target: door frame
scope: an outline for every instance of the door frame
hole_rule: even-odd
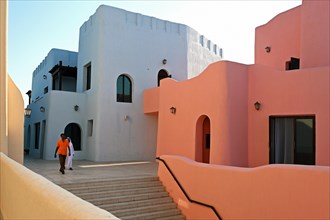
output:
[[[202,116],[199,116],[196,123],[195,134],[195,161],[202,163],[210,163],[211,156],[212,138],[212,132],[211,119],[209,116],[205,115],[200,115]],[[210,133],[209,131],[210,137],[210,147],[208,150],[208,155],[209,161],[207,162],[204,161],[204,158],[206,149],[203,148],[205,148],[205,144],[206,138],[205,140],[204,126],[204,122],[207,118],[208,119],[210,124],[209,123],[209,127]]]
[[[312,119],[313,123],[313,143],[314,161],[314,166],[316,163],[316,126],[315,128],[316,120],[316,116],[314,115],[270,115],[269,118],[269,136],[268,141],[269,139],[269,145],[268,147],[269,149],[268,164],[273,164],[275,163],[271,163],[271,146],[272,128],[271,123],[272,119],[277,118],[284,118],[303,119]],[[293,130],[294,136],[294,160],[295,162],[296,146],[296,120],[294,120],[294,132]]]

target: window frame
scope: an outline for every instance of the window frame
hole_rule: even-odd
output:
[[[269,149],[268,164],[279,164],[274,162],[273,163],[272,153],[272,149],[271,147],[272,141],[271,139],[273,130],[272,129],[272,121],[276,119],[277,118],[289,118],[294,120],[293,135],[294,133],[294,153],[293,151],[294,156],[293,163],[291,164],[300,165],[316,165],[316,115],[311,115],[305,114],[307,115],[270,115],[269,118],[269,135],[268,140],[269,138]],[[297,119],[311,119],[313,123],[313,133],[312,131],[313,139],[313,146],[312,151],[313,149],[314,161],[313,159],[314,164],[304,164],[296,163],[295,158],[296,160],[296,146],[297,148],[296,141],[297,141],[296,138],[297,134],[296,131],[296,127]]]
[[[118,76],[116,82],[116,100],[117,102],[126,103],[132,103],[133,96],[133,92],[132,90],[133,86],[132,85],[132,81],[130,77],[126,74],[122,74]],[[127,88],[127,86],[125,84],[125,79],[127,79],[129,83],[129,95],[127,96],[125,96],[125,88]],[[121,92],[118,92],[118,83],[121,83]]]
[[[92,75],[91,77],[92,73],[92,65],[90,61],[89,63],[87,63],[84,67],[84,91],[87,91],[91,89],[92,84],[91,80],[92,82]]]
[[[39,150],[40,146],[40,132],[41,124],[40,122],[36,122],[34,125],[34,148],[35,150]]]

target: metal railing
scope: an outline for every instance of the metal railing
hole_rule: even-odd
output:
[[[223,220],[222,219],[220,215],[217,211],[214,206],[207,204],[191,199],[178,180],[170,168],[167,164],[165,160],[161,159],[160,157],[156,157],[156,159],[162,162],[165,166],[177,184],[185,196],[188,200],[189,202],[201,205],[209,208],[213,210],[214,214],[216,215],[219,220]]]

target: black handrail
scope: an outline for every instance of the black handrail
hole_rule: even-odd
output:
[[[206,204],[201,202],[196,201],[192,199],[191,199],[182,186],[172,171],[167,164],[165,160],[161,159],[160,157],[156,157],[156,159],[162,162],[165,166],[177,184],[185,196],[189,201],[189,202],[198,204],[212,209],[215,214],[218,218],[219,220],[223,220],[222,219],[220,215],[215,208],[211,205]]]

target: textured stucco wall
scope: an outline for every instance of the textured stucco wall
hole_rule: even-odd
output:
[[[219,46],[196,31],[191,28],[187,28],[187,40],[188,48],[187,57],[188,63],[187,61],[188,69],[187,68],[188,75],[188,79],[192,78],[198,75],[207,68],[208,65],[222,59],[222,50]]]

